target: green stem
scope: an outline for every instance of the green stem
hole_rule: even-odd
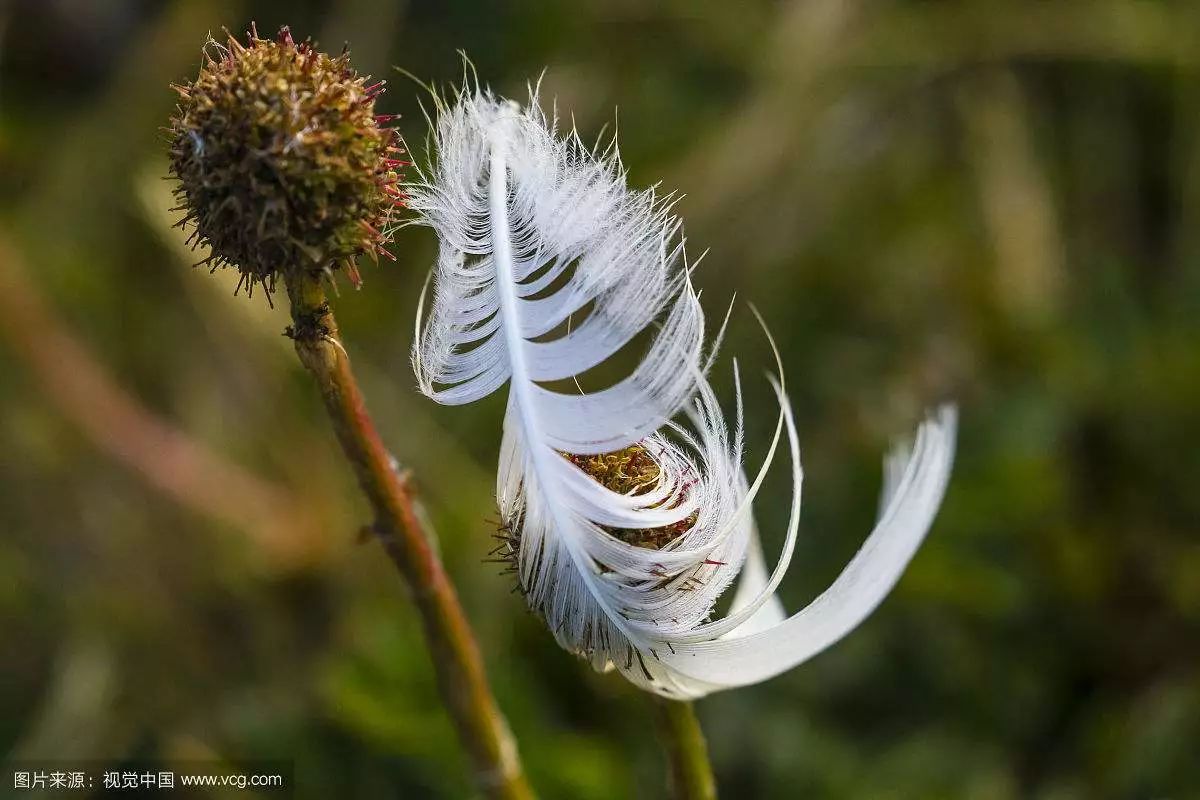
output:
[[[527,800],[535,797],[522,771],[516,744],[490,691],[478,645],[460,603],[428,533],[407,473],[397,470],[366,409],[364,399],[354,377],[319,276],[304,274],[285,276],[294,327],[289,330],[299,358],[318,384],[338,439],[376,516],[372,530],[406,579],[418,610],[443,700],[474,767],[475,782],[487,796],[496,800]]]
[[[717,796],[716,784],[708,757],[706,741],[692,703],[655,698],[654,703],[659,735],[667,754],[671,776],[670,782],[673,795],[676,800],[714,800]]]

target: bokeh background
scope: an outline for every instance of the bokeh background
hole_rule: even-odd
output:
[[[956,397],[963,411],[958,462],[944,508],[928,540],[888,602],[852,637],[788,675],[699,703],[724,795],[741,798],[1197,798],[1200,782],[1200,9],[1189,3],[794,0],[790,2],[458,1],[7,0],[0,20],[0,753],[22,757],[295,759],[298,797],[466,797],[471,791],[401,582],[376,546],[355,541],[366,514],[313,390],[281,333],[286,312],[232,294],[236,276],[199,271],[173,223],[161,127],[174,106],[168,82],[193,77],[206,33],[285,24],[335,51],[348,40],[359,68],[391,82],[383,103],[418,152],[425,133],[417,87],[392,67],[441,83],[461,75],[460,47],[494,89],[518,98],[544,68],[543,92],[589,136],[617,120],[631,183],[679,189],[692,252],[710,251],[695,277],[714,315],[739,297],[727,348],[754,377],[771,361],[743,300],[757,304],[780,341],[808,467],[801,542],[783,593],[793,611],[821,590],[854,552],[872,524],[881,453],[937,400]],[[597,675],[558,649],[486,557],[502,400],[443,410],[419,397],[407,362],[416,298],[434,251],[428,231],[404,230],[395,246],[400,262],[366,270],[361,292],[344,287],[335,307],[373,411],[398,459],[414,471],[533,779],[547,798],[657,798],[665,774],[646,703],[615,677]],[[770,549],[778,545],[788,499],[779,468],[756,509]],[[758,459],[775,410],[764,381],[749,380],[751,461]],[[714,375],[728,397],[728,359]]]

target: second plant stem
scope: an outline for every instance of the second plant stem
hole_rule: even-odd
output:
[[[709,759],[704,735],[692,702],[653,698],[659,736],[666,752],[670,770],[670,781],[673,797],[677,800],[714,800],[717,796],[716,784]]]
[[[316,381],[333,424],[335,434],[376,516],[371,528],[407,581],[419,613],[442,697],[462,743],[473,763],[475,782],[486,795],[497,800],[524,800],[534,796],[524,775],[513,738],[490,690],[477,642],[424,523],[408,477],[398,469],[373,424],[340,339],[320,276],[303,273],[285,279],[294,325],[289,329],[299,358]]]

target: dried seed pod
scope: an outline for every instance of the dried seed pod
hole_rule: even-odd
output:
[[[404,200],[398,185],[402,150],[395,132],[383,126],[395,117],[376,115],[374,106],[385,82],[370,84],[350,67],[348,51],[334,57],[317,51],[309,41],[297,43],[285,26],[274,40],[261,39],[252,27],[245,45],[230,35],[224,45],[210,39],[204,48],[204,63],[194,82],[174,86],[181,99],[169,128],[171,175],[178,180],[176,209],[185,213],[178,225],[195,227],[188,242],[211,249],[202,263],[216,268],[234,266],[242,273],[238,288],[262,285],[270,297],[278,278],[295,270],[316,273],[344,270],[354,285],[360,284],[355,262],[360,254],[392,256],[385,248],[390,237],[395,210]]]

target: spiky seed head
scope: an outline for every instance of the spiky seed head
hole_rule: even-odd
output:
[[[661,471],[658,461],[646,447],[640,444],[635,444],[618,451],[594,455],[564,454],[566,458],[603,486],[620,494],[638,494],[649,490],[658,479]],[[654,550],[661,549],[695,525],[696,518],[694,514],[676,524],[646,529],[629,529],[604,526],[604,530],[627,544]]]
[[[586,455],[560,452],[561,456],[568,460],[594,480],[614,492],[635,496],[651,490],[661,474],[661,466],[651,450],[642,444],[638,443],[617,451]],[[690,530],[698,520],[698,511],[671,525],[637,529],[601,526],[604,531],[627,544],[651,550],[660,550]],[[522,535],[522,519],[502,519],[494,536],[498,542],[488,554],[486,561],[505,565],[501,574],[518,575],[514,590],[525,594],[526,590],[519,576],[519,560]],[[535,613],[544,616],[544,609],[534,608]]]
[[[210,39],[204,48],[204,63],[195,81],[174,87],[181,99],[169,126],[171,175],[177,180],[177,209],[185,213],[178,225],[195,227],[189,242],[210,247],[210,254],[201,264],[236,267],[241,273],[239,287],[261,285],[270,296],[279,277],[301,270],[317,273],[344,270],[354,285],[360,284],[355,261],[360,254],[392,256],[386,249],[396,208],[403,202],[398,185],[402,150],[394,131],[384,126],[396,117],[375,114],[375,100],[383,92],[383,81],[371,84],[351,68],[348,51],[334,57],[317,51],[309,41],[297,43],[285,26],[274,40],[261,39],[252,26],[245,45],[232,36],[223,44]]]

